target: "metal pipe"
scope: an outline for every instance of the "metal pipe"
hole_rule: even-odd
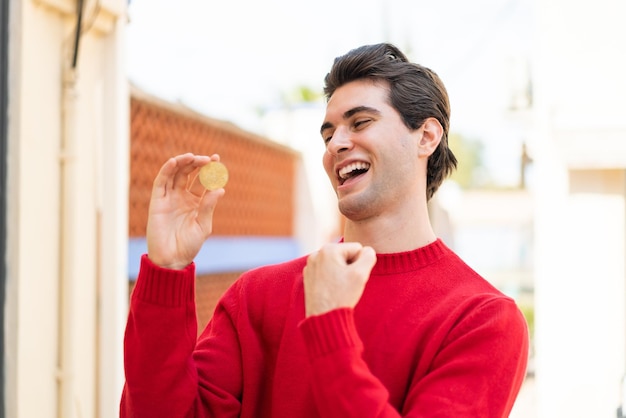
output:
[[[77,90],[76,91],[78,53],[82,28],[83,0],[77,0],[76,15],[76,25],[70,51],[64,48],[62,83],[61,137],[59,161],[60,167],[60,200],[59,291],[59,310],[58,367],[57,371],[58,397],[57,417],[62,418],[74,417],[73,409],[75,369],[73,349],[74,345],[75,285],[77,281],[77,273],[75,265],[78,255],[76,251],[78,242],[75,224],[78,187],[74,184],[80,174],[76,168],[77,119],[76,114]]]
[[[67,68],[64,72],[62,114],[62,129],[60,153],[59,159],[61,180],[60,191],[60,247],[59,297],[58,384],[58,418],[72,418],[71,407],[74,390],[73,338],[74,292],[76,273],[74,266],[75,252],[77,243],[75,238],[76,230],[74,223],[76,190],[74,186],[74,179],[80,174],[76,172],[75,152],[76,130],[76,72],[74,68]]]

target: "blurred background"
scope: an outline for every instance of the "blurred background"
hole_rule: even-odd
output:
[[[448,87],[452,108],[450,144],[461,165],[430,203],[431,218],[439,236],[483,276],[519,303],[532,331],[528,374],[511,417],[619,417],[626,400],[626,122],[626,3],[622,0],[439,0],[322,0],[302,3],[284,0],[215,2],[195,0],[2,0],[0,8],[0,232],[4,263],[0,272],[1,327],[0,418],[115,418],[124,379],[122,344],[129,299],[145,244],[145,224],[152,179],[165,159],[182,152],[219,153],[232,174],[216,215],[215,230],[198,257],[197,299],[199,327],[205,326],[221,293],[246,269],[303,255],[341,236],[342,220],[320,160],[324,149],[318,130],[324,114],[323,79],[334,58],[357,46],[385,41],[395,43],[412,59],[436,71]]]

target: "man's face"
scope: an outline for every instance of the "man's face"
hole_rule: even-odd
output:
[[[419,185],[418,145],[422,130],[410,131],[403,122],[399,114],[389,103],[387,86],[383,83],[364,79],[351,82],[337,89],[328,102],[325,119],[321,129],[322,137],[327,147],[323,157],[323,165],[337,195],[340,211],[351,220],[363,220],[373,216],[379,216],[402,204],[420,192]]]

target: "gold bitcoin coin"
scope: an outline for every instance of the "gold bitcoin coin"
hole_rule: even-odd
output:
[[[215,190],[224,187],[228,181],[228,171],[225,165],[220,162],[215,161],[211,161],[200,169],[198,176],[201,184],[208,190]]]

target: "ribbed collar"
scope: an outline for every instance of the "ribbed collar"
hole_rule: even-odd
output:
[[[410,251],[397,253],[389,253],[377,254],[377,261],[372,271],[372,275],[379,275],[396,274],[409,271],[415,271],[433,263],[450,253],[450,249],[439,239],[430,244]]]

